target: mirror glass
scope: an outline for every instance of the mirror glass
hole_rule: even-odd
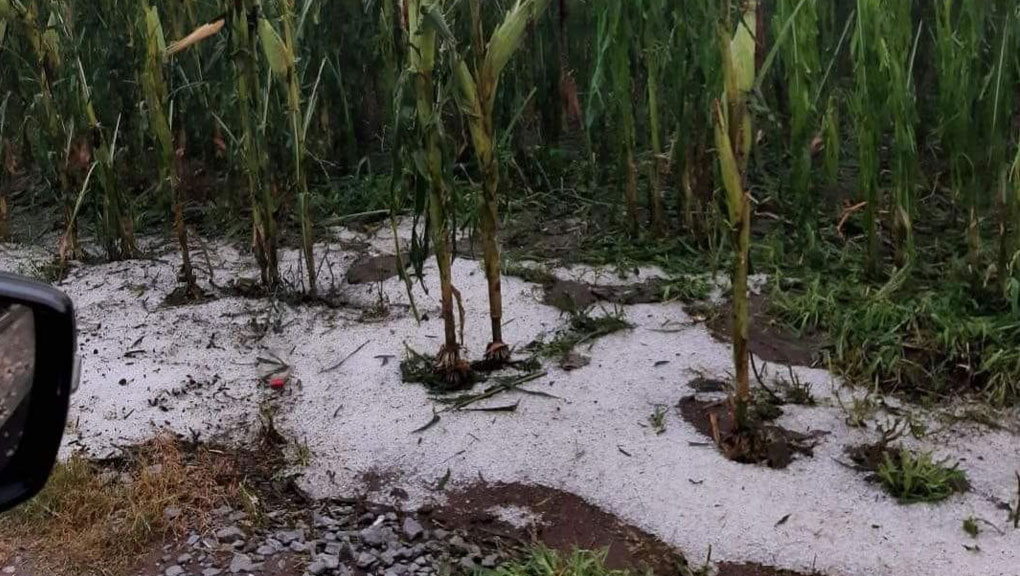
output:
[[[0,301],[0,471],[5,469],[16,452],[21,441],[28,415],[28,406],[33,379],[36,350],[36,338],[34,316],[32,309],[23,305]]]

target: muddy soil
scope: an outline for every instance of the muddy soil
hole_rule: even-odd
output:
[[[779,323],[769,314],[767,298],[757,295],[751,297],[749,301],[750,324],[749,331],[751,352],[767,362],[787,366],[816,366],[825,344],[821,336],[813,334],[803,335],[798,334]],[[719,307],[707,325],[712,334],[721,341],[730,342],[732,331],[732,304],[728,301]]]
[[[481,482],[450,494],[446,505],[431,514],[439,522],[469,531],[477,531],[512,535],[520,542],[536,542],[565,553],[578,549],[607,549],[607,567],[613,569],[627,569],[639,572],[648,571],[656,575],[676,574],[684,567],[700,567],[699,559],[688,559],[654,536],[590,504],[578,496],[548,487],[518,484],[494,484]],[[797,573],[751,564],[723,564],[718,565],[718,576],[797,576]],[[501,511],[523,511],[531,521],[525,525],[501,519]]]

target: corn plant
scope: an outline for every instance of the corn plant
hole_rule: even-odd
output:
[[[977,134],[972,119],[980,92],[979,80],[981,61],[982,24],[976,3],[941,0],[936,3],[936,23],[935,27],[936,57],[935,63],[939,78],[939,130],[944,150],[949,162],[950,188],[954,202],[962,202],[967,208],[967,234],[969,261],[976,268],[980,246],[980,237],[977,224],[978,212],[978,193],[973,170]]]
[[[735,371],[734,420],[739,430],[746,428],[750,395],[749,372],[749,314],[747,297],[751,210],[750,196],[746,189],[747,165],[752,143],[752,120],[748,105],[749,96],[754,87],[756,75],[756,43],[751,31],[757,29],[757,1],[745,1],[740,15],[741,21],[734,34],[732,25],[724,24],[719,32],[722,51],[724,90],[722,102],[716,101],[714,108],[716,146],[734,249],[734,266],[732,275],[733,323],[732,339]]]
[[[647,77],[647,93],[648,127],[652,149],[652,161],[649,168],[649,202],[652,218],[652,228],[656,235],[663,236],[666,227],[662,188],[660,177],[663,167],[663,152],[660,113],[660,77],[665,66],[668,55],[664,22],[664,5],[662,0],[641,0],[640,5],[642,56]]]
[[[81,49],[76,44],[76,35],[69,17],[70,12],[57,2],[52,10],[50,25],[60,31],[62,41],[73,48],[75,72],[72,76],[75,89],[74,101],[78,117],[82,119],[89,136],[89,141],[95,146],[96,168],[103,193],[101,217],[101,235],[109,260],[139,257],[140,253],[135,242],[133,222],[129,202],[122,195],[121,184],[118,179],[115,162],[121,117],[119,117],[111,132],[100,120],[95,107],[92,90],[82,57]]]
[[[441,313],[444,324],[444,343],[436,358],[435,369],[453,388],[469,380],[469,367],[461,357],[454,314],[454,288],[452,280],[452,262],[450,246],[450,196],[444,174],[440,110],[436,104],[437,100],[435,79],[438,29],[443,6],[443,0],[408,0],[405,5],[408,25],[408,67],[414,83],[417,119],[421,147],[418,154],[423,164],[423,175],[428,185],[429,226],[440,276],[441,292]],[[447,28],[445,36],[452,35]]]
[[[58,32],[42,20],[43,16],[36,2],[23,3],[18,0],[0,0],[0,18],[4,23],[9,35],[18,34],[31,49],[30,57],[25,59],[31,63],[27,74],[19,75],[22,83],[25,99],[34,103],[33,108],[38,107],[32,117],[41,124],[36,142],[35,158],[41,163],[47,177],[57,185],[65,219],[65,235],[61,238],[58,252],[61,268],[69,258],[80,258],[83,254],[78,242],[77,228],[73,214],[74,194],[66,168],[66,143],[69,139],[66,113],[58,106],[54,86],[58,73],[65,67]],[[37,92],[33,94],[27,86],[35,84]],[[35,82],[30,84],[24,82],[30,78]]]
[[[918,121],[913,73],[914,59],[923,24],[914,31],[911,2],[893,2],[885,4],[882,19],[884,32],[881,40],[883,48],[883,63],[887,69],[888,91],[888,105],[893,121],[892,163],[893,205],[893,228],[895,235],[897,260],[903,265],[913,262],[915,252],[913,227],[918,161],[916,127]]]
[[[604,30],[608,37],[608,53],[610,74],[613,91],[612,97],[616,115],[616,124],[617,136],[620,147],[620,160],[624,178],[624,198],[626,207],[628,227],[632,235],[637,235],[639,227],[637,193],[637,166],[635,157],[636,141],[635,112],[632,97],[633,84],[630,53],[635,34],[632,15],[633,8],[631,0],[610,0],[608,8],[608,27]]]
[[[184,220],[183,200],[177,160],[177,147],[174,141],[169,111],[172,107],[163,72],[164,59],[166,51],[165,39],[161,20],[155,7],[149,5],[148,0],[140,0],[139,28],[145,43],[140,75],[140,83],[145,100],[149,131],[157,149],[160,187],[169,193],[173,214],[173,223],[182,256],[182,266],[179,278],[184,284],[184,292],[187,297],[194,299],[201,296],[191,263],[187,229]]]
[[[268,158],[265,141],[264,126],[259,120],[262,97],[258,57],[260,36],[264,46],[276,46],[279,39],[271,25],[263,18],[260,0],[227,0],[227,12],[221,17],[198,28],[186,37],[175,42],[168,47],[168,55],[175,55],[219,33],[229,25],[232,43],[238,118],[241,129],[241,147],[245,177],[252,210],[253,232],[253,249],[260,269],[262,285],[270,290],[275,289],[279,282],[275,201],[271,190],[266,181],[268,177]],[[269,65],[279,73],[287,67],[285,56],[274,50],[267,49],[271,54]]]
[[[486,277],[488,285],[492,338],[485,355],[487,360],[496,364],[506,363],[510,356],[510,349],[503,341],[502,332],[501,259],[499,241],[499,193],[500,177],[493,114],[501,74],[516,51],[520,49],[528,24],[535,21],[548,5],[549,0],[517,0],[486,43],[483,31],[481,0],[470,0],[473,65],[458,55],[452,36],[447,39],[454,44],[453,74],[458,105],[470,131],[476,159],[483,177],[483,192],[479,199],[479,220],[482,236]]]
[[[835,188],[839,175],[841,144],[840,103],[838,98],[834,95],[828,99],[822,121],[822,140],[824,149],[823,164],[823,174],[828,188]]]
[[[877,217],[880,198],[880,167],[879,148],[883,128],[888,118],[885,73],[883,62],[882,32],[885,13],[881,0],[857,0],[856,27],[852,44],[852,53],[854,64],[854,87],[851,99],[851,106],[857,142],[860,186],[865,204],[865,224],[869,273],[876,275],[879,267],[880,245]]]
[[[284,33],[282,42],[267,20],[260,31],[264,51],[275,72],[285,84],[287,96],[287,109],[290,122],[292,148],[294,167],[294,177],[298,190],[298,209],[301,228],[301,243],[307,275],[309,295],[315,296],[317,292],[316,266],[314,256],[313,226],[309,210],[309,192],[306,173],[304,168],[305,158],[304,114],[301,99],[301,84],[296,65],[296,44],[297,40],[294,29],[294,0],[281,0],[282,13],[281,17]]]
[[[798,228],[814,226],[816,222],[811,213],[815,207],[814,199],[810,195],[811,190],[812,154],[811,145],[814,137],[817,114],[814,104],[820,78],[820,61],[818,44],[819,20],[816,0],[780,0],[772,23],[777,35],[789,23],[789,38],[778,46],[786,78],[787,101],[789,112],[789,133],[792,168],[791,184]]]

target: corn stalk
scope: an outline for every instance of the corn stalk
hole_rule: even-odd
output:
[[[72,188],[66,167],[66,154],[62,154],[67,140],[65,118],[56,104],[54,92],[54,82],[64,63],[57,30],[41,22],[40,13],[34,1],[24,4],[17,0],[0,0],[0,20],[6,23],[7,33],[20,32],[31,49],[38,94],[25,94],[27,100],[36,100],[41,107],[42,127],[42,144],[34,156],[41,160],[50,178],[56,181],[63,206],[66,234],[60,239],[58,260],[62,269],[69,258],[80,258],[83,254],[78,242],[77,227],[72,216],[76,193]]]
[[[867,238],[868,269],[872,276],[877,275],[880,263],[878,226],[877,219],[879,199],[879,147],[883,127],[888,118],[885,74],[882,66],[883,52],[881,43],[882,20],[885,16],[882,0],[857,0],[857,24],[852,46],[854,66],[854,89],[851,99],[851,106],[857,139],[860,186],[865,202],[865,226]]]
[[[648,127],[652,149],[652,161],[649,168],[649,192],[652,228],[654,233],[659,236],[665,234],[666,226],[661,179],[663,167],[663,152],[660,113],[660,79],[668,54],[665,43],[664,16],[664,6],[661,0],[641,0],[641,28],[642,56],[647,76]]]
[[[309,211],[309,192],[306,173],[304,169],[305,159],[304,114],[302,108],[300,79],[296,65],[296,38],[294,30],[294,0],[281,0],[282,12],[282,22],[284,33],[282,43],[266,19],[263,27],[270,26],[264,31],[260,29],[263,48],[270,63],[277,63],[273,70],[284,81],[287,92],[287,106],[291,132],[291,142],[294,165],[294,176],[298,189],[298,208],[301,227],[301,241],[309,287],[309,294],[313,296],[317,295],[317,279],[314,255],[313,225]]]
[[[227,10],[224,16],[199,27],[186,37],[170,44],[167,55],[175,55],[216,35],[228,25],[231,32],[239,124],[241,125],[241,148],[249,198],[252,208],[253,232],[253,250],[260,269],[262,284],[268,290],[274,290],[279,282],[277,235],[275,216],[275,203],[271,189],[265,181],[268,177],[268,152],[265,148],[265,136],[259,120],[261,96],[258,57],[260,36],[264,44],[274,45],[279,39],[271,25],[263,18],[260,0],[226,0]],[[267,50],[269,65],[278,74],[285,73],[287,65],[285,57],[275,50]]]
[[[893,118],[892,170],[894,207],[893,228],[895,233],[896,253],[899,264],[906,265],[913,261],[915,253],[913,227],[913,218],[915,210],[915,189],[917,181],[917,155],[916,126],[918,120],[916,106],[915,86],[912,76],[917,43],[922,32],[923,22],[919,25],[915,36],[911,2],[888,2],[882,16],[886,26],[882,41],[884,46],[884,64],[887,70],[889,102],[888,106]]]
[[[613,93],[612,97],[616,112],[621,164],[624,174],[624,197],[626,208],[628,228],[635,237],[639,231],[637,192],[637,167],[635,158],[636,140],[635,115],[632,98],[632,81],[630,51],[634,33],[631,12],[631,0],[610,0],[609,15],[609,66]]]
[[[749,368],[749,316],[747,290],[748,284],[751,209],[750,195],[746,189],[747,165],[752,143],[752,120],[748,105],[749,95],[754,87],[756,74],[756,43],[751,31],[757,29],[757,0],[746,0],[742,7],[741,22],[731,36],[732,26],[726,25],[720,29],[720,41],[722,48],[724,91],[722,102],[718,101],[714,104],[715,139],[733,244],[735,252],[732,277],[733,321],[732,338],[736,384],[733,402],[735,423],[739,431],[745,429],[748,423],[747,410],[750,399]]]
[[[132,219],[128,204],[122,196],[115,166],[116,143],[120,125],[120,117],[111,136],[108,131],[100,122],[95,109],[91,90],[81,56],[77,54],[75,58],[77,73],[77,91],[75,99],[79,114],[84,120],[91,142],[95,147],[98,174],[100,184],[104,192],[102,206],[102,235],[108,258],[112,260],[138,257],[140,253],[135,242]],[[67,21],[61,19],[60,26],[68,42],[74,42],[74,37]]]
[[[817,114],[814,103],[819,81],[820,63],[818,44],[819,23],[818,19],[817,0],[809,0],[801,5],[801,0],[780,0],[773,21],[773,28],[778,36],[784,26],[790,25],[787,40],[778,46],[786,78],[786,89],[790,120],[790,145],[792,160],[791,186],[798,228],[817,227],[817,220],[811,217],[815,207],[811,192],[812,151],[811,146],[814,137]]]
[[[418,156],[423,167],[422,172],[428,183],[429,226],[440,276],[441,292],[441,314],[444,324],[444,343],[436,359],[436,370],[455,388],[468,378],[468,366],[461,358],[454,312],[454,292],[450,243],[449,209],[450,199],[444,176],[440,111],[436,106],[437,99],[435,82],[437,35],[444,0],[405,0],[408,26],[408,66],[414,80],[417,117],[421,146]],[[447,28],[444,35],[453,36]]]
[[[485,270],[488,287],[492,340],[486,351],[486,359],[495,363],[503,363],[510,359],[510,348],[503,342],[502,331],[501,260],[499,240],[499,194],[500,176],[493,121],[493,112],[501,74],[515,52],[520,49],[528,25],[536,20],[548,5],[549,0],[517,0],[486,43],[482,32],[482,0],[470,0],[472,42],[474,63],[471,67],[457,52],[454,44],[453,76],[456,87],[456,99],[470,131],[476,159],[483,176],[483,192],[479,200],[479,222],[482,235]]]
[[[163,71],[163,66],[166,50],[164,32],[158,12],[154,6],[150,6],[148,0],[140,0],[141,14],[139,26],[145,42],[142,67],[140,76],[142,91],[145,99],[150,135],[157,147],[161,188],[165,187],[170,196],[173,213],[173,222],[182,257],[182,266],[179,280],[184,282],[185,293],[188,298],[197,298],[202,295],[197,285],[191,262],[187,230],[184,219],[182,191],[177,159],[177,147],[173,139],[171,121],[168,111],[171,106]]]

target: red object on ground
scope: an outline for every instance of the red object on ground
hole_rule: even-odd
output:
[[[275,377],[270,380],[270,388],[279,390],[284,388],[286,380],[286,378],[280,377]]]

